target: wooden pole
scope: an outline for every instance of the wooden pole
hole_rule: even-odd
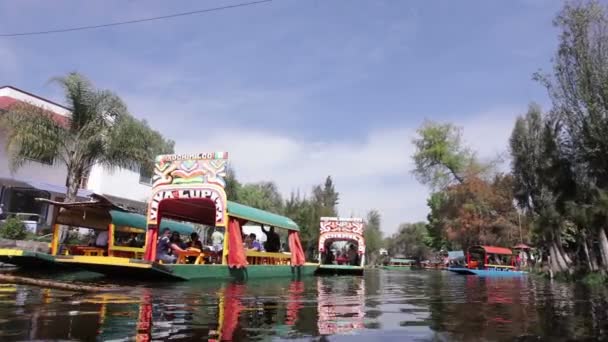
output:
[[[70,291],[83,292],[104,292],[115,291],[122,290],[118,287],[105,287],[97,286],[81,285],[71,284],[50,280],[44,280],[25,277],[15,276],[3,274],[0,274],[0,282],[27,285],[31,285],[43,287]]]

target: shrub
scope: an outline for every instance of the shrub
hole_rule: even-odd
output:
[[[0,237],[8,239],[19,240],[24,239],[27,235],[27,230],[24,223],[16,217],[9,217],[0,227]]]

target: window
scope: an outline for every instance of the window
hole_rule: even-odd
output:
[[[152,183],[153,170],[147,167],[141,166],[139,170],[139,181],[142,185],[143,184],[151,185]]]
[[[44,203],[34,200],[37,198],[44,198],[49,199],[51,195],[47,192],[35,189],[21,188],[7,188],[3,197],[3,201],[5,205],[3,209],[6,214],[31,214],[29,218],[43,224],[46,221],[48,205]],[[20,215],[18,216],[22,217],[25,215]]]

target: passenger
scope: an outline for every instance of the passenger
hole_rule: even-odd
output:
[[[266,235],[267,239],[264,245],[266,251],[269,252],[279,252],[281,246],[280,239],[279,235],[275,232],[275,228],[270,226],[269,231],[264,230],[262,226],[262,230]]]
[[[175,263],[177,259],[176,254],[185,250],[180,248],[180,246],[170,240],[171,233],[169,229],[165,228],[162,232],[162,235],[157,244],[157,260],[160,260],[166,263]]]
[[[223,249],[223,242],[224,236],[222,232],[217,229],[219,228],[215,228],[215,230],[211,236],[211,239],[214,252],[218,253],[222,251]]]
[[[190,242],[188,242],[186,247],[189,248],[198,248],[196,249],[202,250],[203,248],[201,241],[199,240],[199,236],[196,232],[192,232],[190,236]]]
[[[253,232],[249,235],[250,247],[248,247],[248,249],[252,249],[256,251],[262,251],[264,250],[260,242],[258,240],[257,242],[256,236]]]
[[[358,254],[355,248],[355,246],[356,245],[352,244],[349,246],[348,255],[348,261],[350,265],[354,266],[358,266],[359,264],[358,258]]]
[[[95,246],[101,248],[107,248],[108,244],[108,231],[103,231],[98,234],[96,239],[95,242]]]
[[[175,231],[172,234],[170,239],[172,243],[173,243],[180,247],[179,248],[184,249],[188,248],[187,247],[185,243],[181,240],[181,237],[179,233]]]

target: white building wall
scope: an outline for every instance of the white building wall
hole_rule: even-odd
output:
[[[151,194],[151,184],[144,184],[139,182],[140,177],[138,172],[124,169],[120,169],[110,170],[100,165],[95,165],[90,173],[87,185],[87,189],[97,193],[115,196],[136,201],[146,202]]]

